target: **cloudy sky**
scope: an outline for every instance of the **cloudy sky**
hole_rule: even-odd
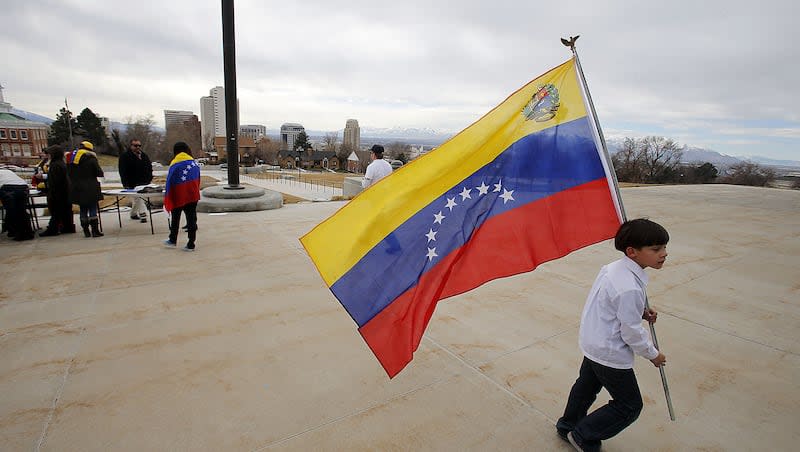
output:
[[[348,118],[357,118],[362,127],[415,127],[455,133],[468,126],[524,84],[571,56],[558,38],[580,33],[578,50],[604,132],[610,136],[664,135],[686,145],[705,147],[730,155],[800,160],[800,50],[800,33],[795,22],[800,9],[794,1],[612,1],[574,0],[562,2],[462,0],[458,2],[434,0],[308,0],[304,1],[236,0],[236,48],[241,124],[263,124],[275,130],[284,122],[299,122],[309,130],[340,131]],[[199,116],[199,100],[212,86],[223,85],[221,2],[204,0],[104,0],[25,0],[4,4],[0,39],[3,63],[0,74],[6,100],[15,107],[53,118],[67,96],[74,112],[86,107],[113,120],[150,115],[163,125],[163,109],[193,110]]]

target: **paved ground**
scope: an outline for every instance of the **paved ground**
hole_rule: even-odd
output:
[[[164,214],[157,214],[155,237],[147,225],[124,220],[120,230],[113,215],[105,213],[106,237],[89,240],[76,235],[21,242],[0,238],[0,449],[5,451],[294,450],[568,451],[571,447],[556,436],[554,426],[578,367],[577,328],[584,299],[599,266],[618,257],[609,242],[597,244],[523,275],[500,280],[441,303],[412,364],[390,382],[357,333],[353,322],[327,290],[298,242],[298,237],[341,206],[342,202],[287,205],[279,210],[221,215],[200,214],[198,248],[194,254],[160,247],[167,230]],[[666,369],[678,420],[670,423],[657,370],[640,358],[637,369],[646,407],[636,424],[603,445],[606,451],[795,450],[800,435],[800,192],[727,186],[690,186],[622,189],[629,217],[649,216],[671,230],[670,256],[663,270],[652,273],[650,301],[661,313],[657,333],[670,362]]]

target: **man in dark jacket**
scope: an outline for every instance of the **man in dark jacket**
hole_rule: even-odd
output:
[[[132,189],[137,186],[150,184],[153,178],[152,171],[152,164],[147,154],[142,151],[141,141],[135,138],[130,140],[128,150],[119,156],[119,172],[123,187],[127,189]],[[144,199],[136,197],[134,197],[130,214],[131,219],[138,219],[143,223],[147,222],[147,212]]]

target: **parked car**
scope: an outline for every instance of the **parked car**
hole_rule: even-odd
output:
[[[228,167],[227,163],[224,163],[220,164],[220,169],[227,169]]]

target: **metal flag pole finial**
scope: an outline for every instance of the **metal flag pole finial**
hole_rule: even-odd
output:
[[[602,131],[585,78],[575,46],[575,41],[579,38],[579,34],[568,39],[561,38],[561,42],[566,46],[570,48],[573,53],[575,60],[579,79],[585,93],[593,123],[597,130],[610,173],[611,173],[623,222],[628,220],[624,208],[616,176]],[[663,364],[659,369],[666,400],[670,418],[674,422],[675,417],[671,398]],[[660,350],[655,331],[654,325],[648,322],[650,327],[651,337],[656,348]],[[645,310],[650,308],[646,293],[645,294]]]
[[[575,43],[580,36],[581,35],[578,35],[570,37],[570,39],[561,38],[561,43],[570,48],[573,53],[575,53]]]

